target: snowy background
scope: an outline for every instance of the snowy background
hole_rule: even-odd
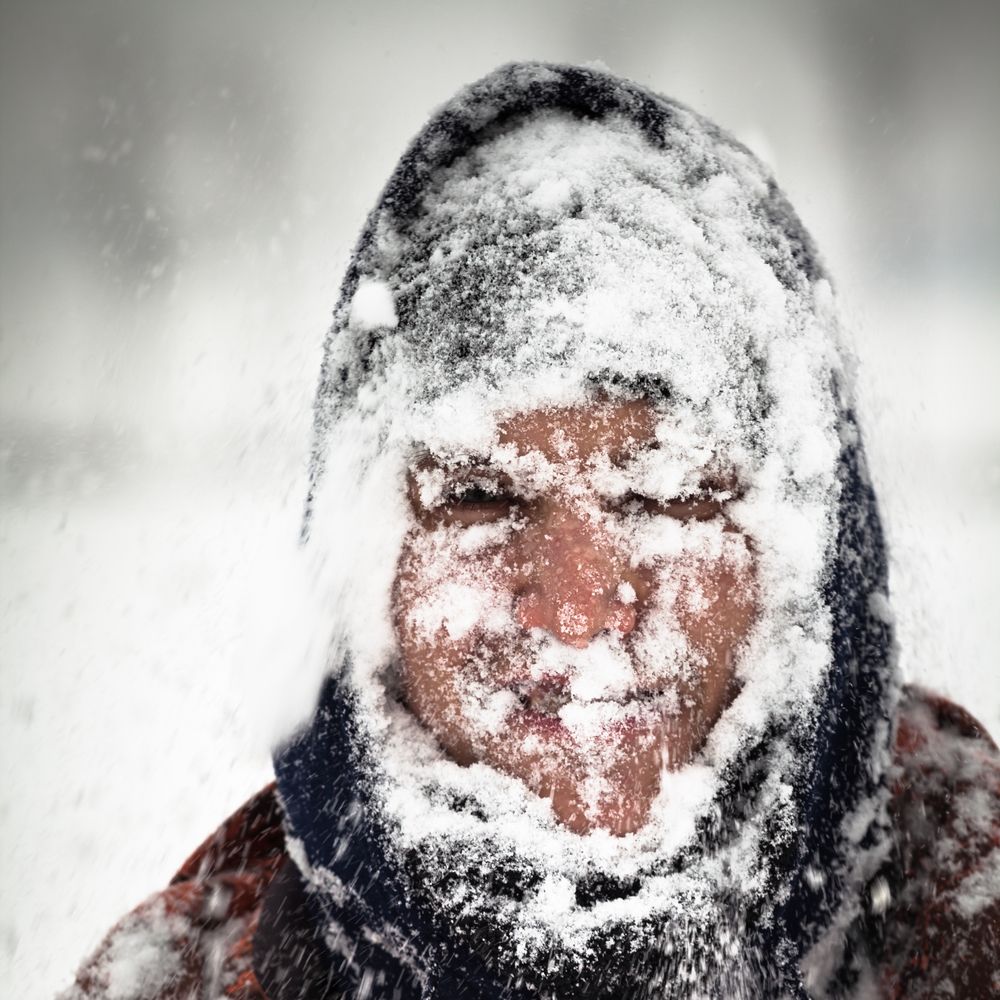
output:
[[[893,578],[907,675],[952,695],[1000,733],[1000,281],[1000,118],[1000,4],[954,0],[632,3],[438,2],[214,3],[0,2],[0,25],[0,835],[0,981],[28,1000],[51,996],[118,915],[165,881],[190,850],[269,775],[265,730],[244,679],[259,668],[282,670],[281,653],[262,637],[280,629],[280,565],[294,544],[302,498],[310,403],[327,315],[352,241],[397,156],[429,110],[465,83],[512,57],[605,62],[610,68],[694,105],[768,158],[828,258],[856,327],[867,434],[893,547]]]

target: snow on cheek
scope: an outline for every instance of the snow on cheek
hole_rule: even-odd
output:
[[[512,530],[511,521],[505,520],[500,522],[470,525],[461,529],[457,534],[454,543],[458,553],[467,558],[477,557],[482,561],[495,568],[499,565],[499,550],[510,541]]]
[[[430,642],[443,633],[451,643],[465,640],[476,634],[506,630],[511,620],[510,609],[511,599],[505,588],[496,549],[506,537],[509,528],[494,524],[446,528],[417,537],[407,573],[409,579],[406,585],[415,597],[410,604],[406,622],[424,641]]]
[[[410,623],[425,639],[430,640],[437,636],[443,629],[451,641],[463,640],[478,624],[485,622],[496,608],[495,597],[489,590],[469,584],[449,581],[445,581],[431,588],[410,612]]]
[[[645,567],[652,572],[651,593],[645,604],[632,645],[645,686],[662,687],[666,681],[688,679],[704,666],[705,654],[696,638],[717,631],[716,625],[730,612],[730,602],[745,603],[751,593],[752,555],[742,534],[726,530],[722,521],[684,523],[667,517],[652,518],[636,533],[639,537],[638,550],[643,553]],[[730,593],[729,585],[734,579],[741,584],[739,593]]]
[[[506,689],[496,690],[490,685],[475,679],[468,679],[461,686],[461,716],[470,733],[481,737],[499,734],[503,729],[509,716],[519,705],[518,699],[512,691]]]
[[[663,572],[655,577],[653,591],[645,606],[637,631],[632,638],[632,650],[641,687],[656,690],[660,689],[668,682],[687,678],[697,666],[697,659],[678,615],[681,591],[680,582],[675,573]]]
[[[635,684],[635,673],[629,656],[618,637],[610,634],[598,636],[573,657],[574,669],[570,685],[570,691],[574,699],[581,702],[589,702],[601,699],[622,699]]]

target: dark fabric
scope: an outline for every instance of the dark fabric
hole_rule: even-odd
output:
[[[801,801],[802,826],[793,891],[778,916],[791,938],[796,929],[822,923],[822,916],[833,912],[843,890],[839,880],[843,859],[838,857],[840,825],[855,803],[875,789],[870,755],[877,750],[877,729],[881,724],[888,732],[886,709],[894,642],[890,626],[868,606],[872,591],[887,592],[887,560],[875,496],[869,480],[860,443],[843,447],[838,470],[841,487],[837,549],[829,569],[824,597],[833,614],[833,668],[818,712],[815,732],[801,734],[801,751],[811,762],[798,793]],[[803,862],[831,876],[820,886],[810,887]],[[845,415],[845,426],[858,433],[851,413]]]
[[[385,850],[383,838],[368,798],[368,783],[358,765],[356,741],[349,736],[355,730],[348,699],[340,695],[335,678],[326,681],[310,735],[289,745],[276,761],[276,767],[295,789],[294,802],[284,804],[296,836],[301,836],[294,816],[308,832],[310,846],[321,851],[351,894],[345,905],[328,894],[316,899],[326,922],[345,928],[351,940],[359,942],[365,954],[356,956],[330,955],[337,974],[354,990],[359,990],[366,973],[392,985],[400,1000],[425,996],[461,998],[515,997],[514,984],[493,978],[477,949],[477,942],[451,936],[448,929],[437,926],[433,914],[410,898],[406,878]],[[397,947],[380,947],[380,943],[392,940]]]
[[[286,858],[268,889],[261,906],[260,916],[253,941],[254,969],[260,984],[270,1000],[336,1000],[343,995],[344,982],[336,973],[332,953],[323,936],[324,923],[321,911],[314,905],[298,868],[291,859]]]

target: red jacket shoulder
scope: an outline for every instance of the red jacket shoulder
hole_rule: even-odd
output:
[[[60,1000],[142,997],[146,1000],[176,1000],[202,994],[207,987],[211,995],[241,1000],[266,1000],[252,971],[252,944],[262,896],[285,856],[285,841],[280,808],[273,783],[255,795],[229,818],[186,860],[165,890],[149,898],[115,926],[80,971],[74,984]]]
[[[890,953],[889,996],[900,998],[951,996],[965,1000],[1000,996],[1000,753],[982,725],[965,710],[939,696],[915,687],[906,689],[899,709],[890,810],[895,831],[899,878],[898,895],[888,933]]]

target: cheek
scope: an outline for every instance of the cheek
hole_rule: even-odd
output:
[[[429,532],[416,528],[404,541],[393,589],[392,611],[404,692],[411,710],[440,735],[458,717],[463,692],[468,682],[476,678],[476,666],[487,648],[511,628],[512,591],[503,546],[471,546],[460,529]]]
[[[752,552],[746,539],[736,532],[720,530],[714,539],[704,532],[693,541],[670,554],[659,558],[643,569],[647,621],[640,632],[650,639],[655,638],[665,649],[672,644],[678,657],[690,659],[700,672],[725,660],[746,639],[756,615],[756,574]]]
[[[496,545],[469,547],[459,529],[428,533],[417,530],[406,539],[397,568],[393,597],[393,614],[397,638],[408,645],[451,645],[466,648],[473,646],[478,635],[496,628],[505,612],[509,614],[509,578],[501,550]]]
[[[678,621],[692,646],[702,654],[708,666],[723,667],[740,645],[746,640],[757,613],[756,590],[756,573],[752,553],[745,539],[736,533],[727,533],[720,553],[711,557],[692,559],[681,568],[677,582],[675,608]]]

